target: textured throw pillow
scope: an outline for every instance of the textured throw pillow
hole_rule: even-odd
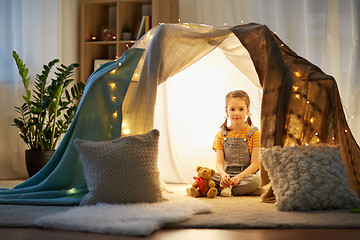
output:
[[[360,206],[360,201],[358,197],[349,186],[347,174],[338,148],[324,144],[313,146],[302,146],[286,147],[282,148],[278,146],[266,149],[262,148],[260,151],[260,159],[268,173],[274,192],[276,199],[276,206],[279,210],[288,211],[301,211],[327,209],[347,209]]]
[[[129,203],[152,202],[158,202],[163,200],[160,185],[160,181],[158,167],[158,149],[159,131],[155,129],[145,134],[141,135],[128,136],[109,141],[95,142],[78,139],[74,141],[75,147],[79,150],[83,165],[85,177],[87,181],[89,193],[84,196],[80,205],[88,205],[95,204],[99,202],[110,203]]]

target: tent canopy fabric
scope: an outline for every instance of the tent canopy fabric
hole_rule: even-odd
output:
[[[227,58],[257,86],[263,88],[263,95],[261,109],[261,147],[268,148],[278,145],[285,146],[324,143],[339,145],[345,167],[347,171],[352,189],[360,196],[360,150],[347,124],[335,79],[325,74],[317,67],[295,53],[264,25],[250,23],[226,29],[217,29],[202,25],[184,24],[163,24],[153,28],[118,60],[103,66],[92,74],[88,81],[75,118],[51,160],[39,173],[13,189],[0,191],[0,203],[48,205],[77,205],[87,190],[79,155],[72,142],[77,138],[95,141],[108,140],[129,134],[145,133],[153,128],[153,124],[157,87],[169,78],[199,60],[217,47],[223,50]],[[263,168],[261,172],[263,185],[270,182],[266,172]],[[112,101],[112,96],[116,96],[116,102]],[[116,111],[116,118],[112,117]],[[117,88],[112,88],[114,83]]]

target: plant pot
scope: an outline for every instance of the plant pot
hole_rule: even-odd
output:
[[[122,40],[131,40],[132,38],[132,33],[130,32],[123,32],[122,35]]]
[[[51,158],[53,154],[56,151],[41,151],[29,150],[25,150],[25,153],[26,167],[30,178],[31,177],[34,175],[46,165]]]

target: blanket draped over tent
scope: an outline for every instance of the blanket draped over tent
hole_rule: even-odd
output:
[[[263,89],[261,112],[261,147],[268,148],[278,145],[285,146],[324,143],[339,145],[345,168],[348,174],[350,187],[360,196],[360,150],[347,124],[335,79],[325,74],[317,67],[295,53],[264,25],[250,23],[227,29],[215,29],[207,26],[187,24],[163,24],[153,28],[118,60],[102,66],[89,77],[84,94],[75,117],[70,127],[49,163],[36,175],[13,189],[0,190],[0,203],[48,205],[77,205],[88,191],[79,155],[72,142],[77,138],[95,141],[108,140],[129,134],[145,133],[153,128],[154,111],[157,87],[169,78],[197,61],[217,47],[221,48],[229,60],[255,84]],[[236,48],[245,49],[252,62],[250,65],[234,52]],[[266,171],[261,169],[262,183],[266,185],[269,181]],[[237,38],[237,45],[225,44],[229,38]],[[256,74],[252,74],[251,67]],[[137,87],[131,87],[133,83]]]

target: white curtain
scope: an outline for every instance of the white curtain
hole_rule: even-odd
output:
[[[75,62],[79,62],[79,52],[80,6],[80,0],[0,0],[0,102],[0,179],[18,178],[27,177],[24,156],[25,144],[20,138],[16,127],[11,126],[16,115],[14,109],[15,106],[19,106],[22,102],[23,87],[21,81],[16,65],[12,57],[12,51],[15,50],[20,56],[29,69],[29,75],[32,82],[35,78],[35,74],[41,73],[43,65],[56,58],[60,59],[61,63],[68,64]]]
[[[359,25],[360,1],[356,0],[241,0],[179,0],[179,21],[183,23],[199,23],[219,27],[226,27],[238,25],[244,23],[255,22],[266,25],[273,31],[291,48],[298,54],[318,66],[326,73],[333,76],[337,81],[344,106],[348,116],[348,122],[355,138],[360,142],[360,78],[360,72]],[[225,115],[224,108],[224,97],[227,92],[234,89],[244,89],[248,91],[252,100],[251,107],[255,121],[255,125],[260,128],[258,119],[260,112],[260,104],[261,92],[245,81],[238,81],[241,77],[224,72],[220,72],[220,57],[212,53],[208,58],[213,58],[215,65],[207,68],[199,64],[194,64],[193,69],[188,69],[179,76],[174,77],[159,87],[155,119],[155,127],[162,129],[163,137],[160,142],[160,153],[159,166],[164,181],[173,182],[191,182],[197,165],[215,166],[215,154],[211,148],[213,139]],[[231,69],[231,65],[226,68]]]

